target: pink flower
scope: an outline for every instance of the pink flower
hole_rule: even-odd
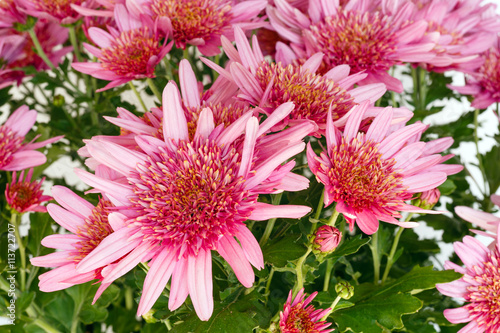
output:
[[[318,293],[315,292],[305,299],[304,289],[301,289],[292,301],[292,291],[290,291],[288,298],[284,306],[284,310],[280,314],[280,318],[279,325],[281,333],[328,333],[334,331],[334,329],[326,329],[332,324],[325,321],[321,321],[322,317],[328,313],[330,309],[319,309],[315,310],[314,305],[309,305],[311,301],[315,298]]]
[[[449,86],[450,88],[455,90],[462,94],[471,95],[473,96],[473,100],[471,106],[478,109],[484,109],[493,104],[500,102],[500,39],[496,36],[493,40],[495,41],[495,45],[481,55],[480,60],[482,64],[476,72],[467,76],[466,85],[464,86]]]
[[[260,270],[264,264],[262,253],[257,241],[244,223],[247,219],[264,220],[275,217],[299,218],[310,211],[309,207],[290,205],[277,206],[258,202],[258,194],[303,189],[309,185],[306,178],[290,173],[295,162],[283,163],[304,149],[305,145],[301,140],[314,126],[310,123],[278,133],[264,135],[269,129],[292,111],[293,105],[289,103],[283,105],[260,125],[250,110],[227,127],[223,125],[215,126],[212,110],[207,107],[201,110],[194,135],[191,139],[180,94],[175,84],[171,81],[163,91],[162,139],[146,134],[134,136],[138,148],[132,149],[110,138],[102,137],[86,142],[86,151],[94,160],[93,164],[107,169],[117,175],[113,181],[81,170],[77,172],[82,180],[107,196],[116,205],[116,213],[126,227],[107,236],[97,248],[77,265],[78,272],[84,274],[123,258],[117,266],[103,273],[105,283],[121,276],[141,262],[146,254],[152,258],[138,309],[139,316],[145,313],[151,308],[170,279],[169,309],[176,310],[190,294],[195,311],[202,320],[208,320],[213,312],[211,250],[217,251],[231,266],[240,282],[249,288],[255,280],[252,265]],[[190,90],[189,98],[195,98],[195,92]]]
[[[320,251],[324,253],[328,253],[332,252],[336,249],[340,242],[342,238],[342,233],[337,228],[327,225],[321,225],[316,231],[314,241],[314,246]]]
[[[24,37],[16,34],[8,34],[4,35],[0,35],[0,90],[15,83],[21,84],[19,83],[22,78],[15,74],[15,72],[9,68],[12,64],[21,59],[22,59],[22,51],[26,42]]]
[[[24,137],[33,126],[36,120],[36,110],[31,110],[26,106],[21,106],[10,116],[4,124],[0,126],[0,170],[13,171],[17,171],[34,167],[45,163],[46,159],[44,154],[35,150],[42,147],[59,140],[62,136],[55,137],[38,143],[31,142],[27,144],[23,144]]]
[[[361,73],[349,75],[349,66],[345,65],[334,67],[324,75],[316,73],[324,57],[321,53],[314,54],[302,64],[298,64],[297,58],[293,51],[282,44],[278,44],[277,57],[277,63],[269,63],[265,60],[256,37],[253,38],[253,47],[250,47],[248,40],[241,29],[235,27],[236,50],[228,40],[223,38],[223,47],[231,62],[228,68],[224,69],[207,59],[202,59],[206,64],[219,72],[222,78],[230,81],[240,89],[238,98],[261,108],[262,112],[268,115],[280,105],[286,102],[291,102],[295,103],[295,108],[284,121],[281,127],[300,122],[305,119],[313,121],[319,126],[318,136],[324,133],[328,109],[332,105],[332,116],[338,125],[345,124],[345,116],[353,106],[367,100],[374,102],[386,92],[385,84],[379,83],[369,84],[362,87],[353,88],[353,85],[364,79],[368,75]],[[372,117],[379,112],[382,108],[370,107],[366,117]],[[409,111],[401,110],[400,118],[407,120],[411,117]]]
[[[34,266],[45,267],[56,267],[56,268],[39,276],[39,287],[41,291],[48,292],[60,290],[96,279],[102,282],[101,272],[112,267],[118,263],[110,263],[104,268],[100,268],[84,273],[79,273],[76,269],[77,264],[102,242],[105,237],[123,227],[121,220],[109,216],[109,208],[113,207],[109,200],[101,198],[95,207],[65,187],[59,186],[54,186],[51,191],[55,199],[61,206],[54,204],[48,204],[47,209],[52,218],[61,226],[72,233],[56,234],[45,237],[42,241],[42,245],[59,250],[59,251],[46,255],[32,258],[31,262]],[[94,302],[111,283],[102,283],[95,295]]]
[[[26,17],[23,13],[19,12],[14,0],[2,0],[0,3],[0,28],[9,28],[13,27],[14,23],[25,23]]]
[[[45,179],[45,177],[38,181],[31,181],[33,170],[32,167],[24,180],[24,169],[21,173],[18,179],[16,181],[16,171],[13,172],[11,185],[7,184],[5,191],[6,200],[11,209],[13,209],[20,213],[31,212],[45,212],[47,211],[46,207],[41,205],[41,204],[52,199],[52,197],[44,195],[41,189],[41,185]]]
[[[365,234],[372,234],[377,231],[380,220],[406,227],[415,227],[417,223],[407,222],[399,222],[396,218],[401,216],[399,211],[430,212],[405,203],[416,193],[434,189],[446,180],[447,175],[456,173],[462,170],[462,166],[456,165],[440,164],[454,155],[442,156],[438,154],[449,147],[453,142],[452,138],[443,138],[425,143],[418,140],[427,126],[421,123],[417,123],[394,130],[389,129],[393,112],[390,106],[376,116],[366,132],[359,132],[359,125],[367,106],[364,102],[353,110],[342,133],[335,127],[330,114],[327,123],[326,134],[327,146],[326,151],[322,151],[319,157],[315,154],[310,144],[308,144],[307,153],[309,167],[319,181],[325,185],[325,207],[336,201],[336,210],[344,215],[352,230],[355,222]]]
[[[414,1],[417,5],[412,16],[416,20],[422,19],[428,21],[427,34],[440,34],[433,52],[437,55],[430,63],[420,63],[419,65],[429,70],[440,72],[451,70],[458,70],[470,73],[476,70],[482,64],[478,56],[493,45],[498,31],[500,31],[500,18],[496,12],[496,4],[485,4],[478,1],[469,1],[465,0],[457,1],[425,0],[423,1]]]
[[[251,30],[260,28],[266,24],[258,18],[259,13],[266,7],[268,1],[262,0],[253,0],[245,1],[235,4],[235,2],[230,0],[146,0],[144,4],[146,10],[153,19],[160,18],[168,19],[172,28],[172,37],[175,41],[176,47],[186,49],[187,45],[195,45],[201,53],[207,56],[213,56],[220,53],[219,48],[221,35],[234,40],[232,31],[233,26],[238,26],[245,30]]]
[[[393,66],[403,62],[418,63],[432,60],[436,56],[430,51],[434,48],[437,36],[425,36],[428,23],[423,20],[412,21],[411,9],[415,6],[409,2],[367,1],[349,1],[341,8],[337,2],[314,0],[309,1],[308,11],[305,13],[293,7],[285,0],[274,0],[274,6],[268,6],[267,13],[273,28],[285,39],[289,41],[291,47],[301,59],[306,59],[319,51],[324,54],[323,63],[326,71],[343,64],[349,65],[353,74],[363,72],[368,75],[358,83],[363,84],[378,82],[384,83],[388,89],[399,93],[403,91],[402,83],[397,79],[391,76],[386,72]],[[386,15],[392,5],[397,9],[394,15]]]
[[[96,90],[100,92],[121,85],[135,79],[150,78],[155,77],[154,71],[156,66],[171,49],[172,44],[161,45],[157,22],[153,22],[142,15],[140,19],[136,19],[127,9],[124,5],[117,4],[114,10],[115,18],[118,30],[108,26],[109,33],[99,28],[89,28],[88,33],[91,38],[100,48],[84,43],[85,48],[93,55],[99,59],[98,63],[85,62],[72,64],[74,69],[100,79],[112,81],[103,88]]]
[[[58,1],[50,0],[14,0],[19,7],[20,11],[24,12],[32,16],[57,22],[63,24],[72,24],[80,18],[80,14],[73,9],[71,5],[81,5],[86,0],[56,0]]]
[[[465,267],[461,267],[451,262],[445,262],[445,269],[452,269],[465,276],[455,281],[444,284],[437,284],[436,288],[443,294],[451,297],[462,298],[468,303],[461,307],[452,309],[446,309],[443,314],[451,323],[469,323],[458,332],[482,333],[480,332],[493,333],[500,332],[500,323],[499,319],[500,313],[499,295],[500,285],[500,233],[497,233],[496,240],[493,248],[489,249],[478,240],[470,236],[465,236],[462,242],[454,242],[454,248],[456,253],[464,263]]]

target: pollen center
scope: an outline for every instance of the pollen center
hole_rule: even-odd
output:
[[[178,43],[185,44],[196,39],[201,39],[206,41],[212,38],[220,38],[223,29],[230,26],[230,22],[232,18],[231,12],[231,1],[227,0],[153,0],[151,6],[152,12],[157,16],[165,16],[171,19],[174,40]]]
[[[138,167],[139,172],[132,181],[136,196],[132,201],[140,216],[136,220],[135,224],[141,227],[146,238],[161,241],[163,246],[179,250],[178,255],[196,255],[200,249],[214,249],[220,236],[236,233],[235,224],[245,221],[252,211],[245,207],[256,201],[258,195],[251,195],[245,190],[243,177],[237,175],[241,157],[232,145],[222,148],[209,139],[190,142],[180,141],[176,152],[166,151],[150,158],[145,164]]]
[[[467,288],[470,293],[466,296],[466,300],[472,302],[466,305],[471,317],[476,321],[480,329],[487,333],[500,332],[500,321],[497,319],[500,318],[500,256],[497,248],[488,257],[483,267],[474,267],[472,272],[474,283]]]
[[[21,148],[22,144],[22,138],[17,136],[11,129],[6,126],[0,126],[0,167],[1,167],[9,163],[12,159],[12,155]]]
[[[102,55],[100,59],[104,68],[113,72],[118,75],[126,77],[154,77],[154,66],[148,66],[151,57],[158,55],[161,50],[158,41],[150,35],[148,27],[145,28],[123,31],[118,38],[116,38],[108,48],[102,50]]]
[[[71,4],[80,5],[82,4],[83,0],[31,0],[35,5],[36,9],[47,13],[58,19],[63,19],[69,17],[75,17],[79,14],[71,8]]]
[[[363,70],[374,71],[386,71],[396,63],[390,59],[390,55],[394,54],[396,49],[396,40],[391,28],[389,18],[378,12],[374,13],[367,12],[363,14],[352,11],[340,11],[338,15],[325,18],[324,22],[319,22],[309,28],[312,34],[317,40],[315,48],[325,54],[324,61],[329,68],[342,64],[348,64],[351,68],[352,73],[356,73]]]
[[[112,203],[101,198],[96,207],[92,210],[92,214],[85,219],[84,224],[78,227],[76,234],[81,237],[81,241],[77,242],[78,254],[73,257],[76,264],[84,258],[94,249],[99,245],[104,238],[113,232],[113,231],[108,221],[109,207],[113,207]]]
[[[316,323],[312,321],[311,316],[311,311],[307,311],[307,309],[303,309],[300,303],[291,308],[288,317],[286,321],[286,330],[283,332],[290,333],[320,333],[316,328]]]
[[[377,208],[383,210],[411,198],[411,194],[405,192],[403,185],[403,176],[395,170],[395,160],[391,159],[389,160],[383,159],[378,150],[378,145],[371,141],[364,142],[363,138],[360,137],[365,134],[361,133],[349,143],[343,137],[341,144],[334,146],[330,155],[332,166],[327,173],[331,183],[330,194],[335,202],[342,201],[357,212],[361,212],[366,208]]]
[[[330,104],[332,107],[332,116],[334,120],[340,118],[346,114],[355,104],[352,97],[342,88],[332,80],[317,74],[313,73],[302,67],[290,64],[285,67],[280,63],[274,63],[270,64],[263,62],[256,71],[256,77],[259,82],[262,89],[265,90],[270,81],[274,80],[268,99],[268,102],[275,108],[284,103],[289,101],[294,102],[295,107],[290,116],[293,119],[309,119],[319,123],[325,123]]]

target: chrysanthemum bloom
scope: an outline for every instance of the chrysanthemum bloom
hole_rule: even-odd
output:
[[[87,33],[100,49],[84,42],[85,48],[98,59],[99,63],[84,62],[71,64],[74,69],[100,79],[112,81],[103,88],[96,90],[100,92],[121,85],[135,79],[150,78],[155,77],[154,71],[156,66],[171,49],[172,43],[165,45],[160,43],[160,39],[157,22],[152,21],[141,15],[140,21],[132,16],[124,5],[116,4],[114,11],[118,30],[108,26],[109,33],[99,28],[90,28]]]
[[[500,332],[500,305],[499,301],[500,297],[500,233],[497,233],[496,241],[493,248],[489,249],[478,240],[470,236],[465,236],[462,242],[454,242],[454,248],[456,253],[464,263],[465,267],[459,266],[451,262],[445,262],[445,269],[452,269],[465,276],[455,281],[444,284],[437,284],[436,288],[443,294],[451,297],[462,298],[468,303],[461,307],[452,309],[446,309],[443,314],[451,323],[469,323],[458,332],[461,333],[493,333]]]
[[[15,210],[20,213],[31,212],[45,212],[47,211],[46,207],[41,204],[53,199],[51,196],[43,195],[43,192],[40,187],[45,179],[45,177],[38,181],[31,181],[33,170],[32,167],[24,179],[25,171],[21,171],[18,180],[15,170],[12,175],[12,180],[11,184],[7,184],[5,191],[6,200],[10,208]]]
[[[492,47],[481,55],[482,66],[477,71],[477,72],[467,76],[466,85],[464,86],[449,86],[450,88],[459,92],[459,93],[473,96],[473,100],[471,106],[478,109],[484,109],[493,104],[500,102],[500,41],[497,37],[496,40],[495,47]]]
[[[331,105],[333,119],[339,127],[345,124],[344,116],[358,103],[368,100],[373,103],[383,95],[386,90],[385,85],[381,83],[372,84],[352,89],[353,85],[366,78],[366,74],[360,73],[353,75],[349,75],[349,66],[345,65],[335,67],[323,75],[316,73],[324,57],[321,53],[315,54],[300,65],[293,51],[280,44],[276,55],[277,63],[267,63],[262,53],[256,36],[253,37],[252,47],[241,29],[235,27],[236,50],[228,40],[223,37],[222,42],[225,52],[232,61],[229,68],[224,69],[207,59],[202,59],[205,63],[220,73],[222,78],[229,80],[239,87],[238,98],[260,107],[268,115],[278,106],[286,102],[291,102],[295,103],[295,108],[285,120],[282,125],[293,124],[304,119],[312,120],[319,126],[319,134],[324,133],[328,110]],[[398,119],[408,120],[411,116],[408,110],[402,109],[398,111]],[[365,117],[374,117],[382,108],[370,107]]]
[[[26,41],[24,37],[16,34],[8,34],[0,36],[0,89],[4,88],[15,83],[20,84],[20,79],[17,75],[13,75],[13,71],[9,67],[11,64],[20,59],[22,59],[22,51]]]
[[[364,72],[368,76],[358,84],[378,82],[385,83],[388,89],[399,93],[403,91],[402,83],[397,79],[391,76],[387,72],[392,66],[405,62],[424,62],[432,60],[435,56],[431,51],[434,47],[438,35],[425,35],[428,23],[423,20],[411,21],[411,9],[414,5],[408,1],[399,6],[397,12],[390,16],[385,14],[392,2],[350,1],[342,7],[331,1],[309,0],[308,12],[304,13],[294,8],[285,0],[274,0],[275,6],[268,6],[267,13],[273,27],[281,36],[289,41],[291,46],[301,59],[305,59],[318,52],[322,52],[325,56],[323,61],[327,71],[339,65],[346,64],[350,66],[352,73]]]
[[[481,228],[486,230],[488,232],[484,232],[477,230],[472,230],[474,233],[489,237],[495,238],[497,236],[491,235],[497,233],[497,226],[500,225],[500,218],[492,214],[481,211],[476,210],[469,207],[463,206],[456,206],[455,209],[456,214],[465,220]],[[492,195],[491,200],[496,206],[500,206],[500,195]],[[495,245],[494,242],[489,246],[492,251]]]
[[[62,138],[62,136],[55,137],[41,142],[34,143],[33,141],[27,144],[23,144],[24,138],[36,121],[36,110],[31,110],[26,106],[21,106],[10,116],[4,124],[0,126],[0,170],[13,171],[18,171],[31,168],[45,163],[46,159],[44,154],[35,150],[54,142]]]
[[[103,268],[96,269],[85,273],[79,273],[76,269],[77,264],[89,254],[92,250],[98,246],[105,237],[123,227],[121,220],[109,215],[108,209],[114,206],[104,196],[95,207],[90,203],[63,186],[53,186],[52,191],[54,198],[60,205],[52,204],[47,205],[47,211],[56,222],[71,233],[50,235],[44,238],[41,243],[45,247],[57,249],[59,251],[43,256],[32,258],[31,262],[34,266],[45,267],[56,267],[56,268],[39,276],[39,287],[41,291],[48,292],[60,290],[96,279],[102,281],[102,274]],[[95,295],[94,302],[111,283],[102,283]],[[117,264],[112,264],[105,269]]]
[[[326,333],[334,331],[334,329],[327,329],[332,324],[325,321],[321,321],[322,317],[326,315],[329,311],[329,308],[324,310],[320,309],[315,310],[314,305],[310,304],[318,293],[315,292],[305,299],[304,289],[302,288],[292,300],[292,291],[290,291],[288,298],[284,306],[284,310],[280,314],[280,318],[279,325],[281,333]]]
[[[87,142],[87,150],[94,161],[120,175],[113,181],[80,170],[76,171],[82,180],[107,196],[114,203],[126,226],[106,237],[96,249],[78,264],[79,273],[89,272],[124,257],[115,268],[103,273],[105,283],[122,275],[134,267],[149,253],[152,257],[138,309],[139,316],[146,313],[153,305],[171,278],[169,309],[176,310],[189,295],[200,319],[208,320],[213,310],[211,250],[216,251],[228,262],[243,285],[250,288],[254,281],[252,265],[259,269],[264,265],[262,253],[257,241],[244,223],[247,219],[264,220],[275,217],[299,218],[310,211],[309,207],[290,205],[270,205],[256,201],[260,193],[276,193],[281,190],[300,190],[309,186],[306,178],[290,173],[295,163],[291,161],[281,164],[303,150],[305,145],[301,140],[314,125],[308,123],[276,134],[261,136],[293,109],[293,103],[284,104],[260,126],[250,110],[226,128],[223,124],[215,127],[211,108],[204,108],[200,114],[194,136],[190,139],[188,126],[178,89],[171,81],[163,91],[163,111],[163,141],[150,135],[135,135],[139,149],[133,150],[103,138]]]
[[[0,28],[11,28],[16,23],[24,23],[27,15],[22,14],[18,9],[16,5],[14,0],[2,0],[0,3]]]
[[[320,251],[324,253],[329,253],[335,250],[339,244],[342,238],[342,233],[336,228],[332,226],[326,225],[322,225],[316,230],[314,238],[314,246]]]
[[[220,37],[225,36],[231,40],[234,40],[232,30],[233,26],[239,26],[245,30],[249,30],[258,29],[266,24],[258,17],[259,13],[266,7],[268,1],[262,0],[255,0],[243,1],[236,4],[232,0],[146,0],[144,6],[153,19],[160,18],[165,18],[170,21],[172,28],[172,37],[176,43],[176,47],[184,49],[189,45],[195,45],[201,53],[207,56],[213,56],[219,54]]]
[[[352,230],[355,222],[365,234],[372,234],[378,230],[379,220],[407,227],[413,227],[418,224],[411,222],[403,223],[395,219],[401,217],[400,211],[432,212],[404,203],[412,198],[413,194],[436,188],[446,180],[447,175],[456,173],[462,170],[462,166],[456,165],[440,164],[454,155],[442,156],[438,154],[449,147],[453,143],[453,138],[443,138],[425,143],[419,141],[420,136],[428,126],[418,123],[403,127],[393,132],[389,131],[393,110],[389,107],[376,116],[366,132],[359,132],[360,121],[366,108],[366,104],[361,104],[352,112],[342,133],[335,127],[329,114],[326,132],[327,148],[318,157],[308,143],[307,154],[309,167],[319,181],[325,185],[324,199],[325,207],[336,201],[336,210],[344,215]]]
[[[427,33],[431,34],[437,32],[440,36],[433,51],[436,55],[431,64],[425,63],[418,64],[428,70],[439,72],[454,70],[470,73],[476,70],[482,64],[477,56],[493,46],[497,33],[500,29],[500,17],[495,13],[496,5],[492,4],[485,4],[478,1],[459,0],[461,1],[420,0],[412,2],[416,3],[415,11],[412,17],[416,20],[424,19],[429,22]]]
[[[70,24],[78,20],[82,16],[72,8],[71,5],[80,5],[86,1],[84,0],[56,0],[58,1],[50,0],[14,0],[19,7],[20,10],[32,16],[57,22],[63,24]]]

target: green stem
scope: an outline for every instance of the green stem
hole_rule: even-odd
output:
[[[390,253],[387,260],[387,264],[382,278],[382,284],[384,284],[395,261],[394,260],[394,256],[396,252],[401,234],[404,230],[404,228],[400,227],[399,227],[396,234]]]
[[[478,123],[479,109],[475,109],[474,114],[474,138],[476,149],[476,156],[478,160],[479,167],[483,178],[484,184],[484,191],[482,191],[483,195],[485,198],[489,197],[487,179],[483,162],[482,163],[482,158],[480,154],[479,147],[479,140],[477,131],[478,129]]]
[[[183,58],[189,60],[190,60],[189,50],[189,46],[186,45],[186,47],[183,51]]]
[[[275,218],[271,218],[268,222],[265,229],[264,233],[261,238],[259,243],[262,248],[267,242],[273,230],[275,223],[277,219]],[[281,193],[274,195],[272,198],[272,204],[275,205],[279,205],[280,202],[282,197],[282,193]]]
[[[378,231],[372,235],[372,238],[370,248],[372,252],[373,261],[374,269],[374,283],[377,284],[379,283],[380,275],[380,256],[378,250]]]
[[[131,310],[133,307],[133,291],[130,287],[126,287],[125,292],[125,306],[127,310]]]
[[[332,259],[327,259],[327,263],[326,270],[323,287],[323,291],[328,291],[329,287],[329,283],[330,281],[331,275],[334,265],[334,263]]]
[[[32,40],[35,47],[37,53],[42,59],[49,67],[51,69],[54,71],[56,69],[54,65],[49,59],[43,49],[38,39],[34,30],[34,28],[32,28],[28,30],[28,32]]]
[[[26,311],[29,316],[29,317],[35,319],[32,323],[43,329],[45,332],[50,333],[60,333],[60,331],[55,328],[48,323],[42,318],[40,317],[34,308],[30,305],[26,310]]]
[[[213,80],[214,82],[217,78],[219,74],[218,72],[213,69],[212,70]],[[218,53],[214,58],[214,64],[215,62],[218,66],[220,62],[220,56]]]
[[[166,73],[166,77],[168,81],[173,80],[172,67],[172,66],[167,58],[168,57],[164,57],[163,61],[165,65]]]
[[[275,270],[274,272],[274,267],[271,267],[270,274],[269,272],[268,278],[266,283],[265,292],[264,294],[266,298],[266,303],[268,298],[270,290],[271,283]]]
[[[417,67],[417,71],[419,74],[419,94],[420,106],[421,110],[426,110],[426,106],[427,84],[426,76],[428,72],[419,67]]]
[[[309,246],[307,251],[302,257],[298,259],[296,266],[296,274],[297,280],[295,285],[293,289],[293,294],[296,295],[298,291],[302,289],[304,284],[303,271],[303,264],[307,258],[308,255],[312,252],[312,248]]]
[[[136,96],[145,112],[147,112],[147,108],[142,98],[132,82],[133,81],[129,81],[128,84],[129,86],[132,90]]]
[[[339,215],[339,213],[336,209],[336,207],[334,207],[334,211],[327,224],[330,226],[334,227],[337,219]]]
[[[82,62],[83,61],[82,58],[78,43],[77,44],[76,31],[74,26],[70,26],[68,29],[69,33],[69,38],[74,50],[76,58],[78,62]]]
[[[419,80],[417,73],[417,69],[412,67],[411,70],[412,77],[413,81],[413,94],[412,92],[414,107],[415,107],[415,111],[419,111],[418,109],[420,105],[419,104],[419,84],[418,80]]]
[[[322,321],[326,321],[328,317],[334,310],[336,306],[339,302],[341,299],[340,295],[339,297],[338,295],[335,300],[332,303],[329,308],[331,309],[325,314],[321,320]]]
[[[11,218],[11,223],[15,228],[15,235],[21,259],[21,265],[20,274],[21,278],[20,287],[21,292],[25,292],[26,280],[26,260],[25,247],[22,240],[20,233],[21,215],[13,211]]]
[[[160,102],[162,102],[162,96],[155,84],[151,78],[147,78],[146,80],[150,88],[153,92],[156,97],[157,97]]]
[[[322,191],[321,197],[320,197],[316,211],[314,217],[315,220],[318,220],[321,214],[323,206],[324,206],[324,191]]]

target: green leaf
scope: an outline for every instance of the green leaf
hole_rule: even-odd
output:
[[[462,275],[450,270],[446,271],[435,271],[430,267],[417,267],[410,272],[398,279],[381,286],[374,285],[370,283],[366,283],[355,287],[355,292],[353,297],[349,301],[355,304],[353,307],[336,311],[332,315],[341,332],[351,330],[355,332],[372,333],[381,333],[385,330],[402,329],[403,323],[401,319],[402,315],[416,313],[422,306],[423,302],[411,294],[416,294],[424,290],[434,288],[437,283],[444,283],[452,281],[460,277]]]
[[[448,179],[442,184],[438,187],[438,188],[442,196],[443,195],[449,195],[454,192],[457,187],[454,182],[450,179]]]
[[[300,239],[302,235],[295,234],[291,234],[286,236],[278,241],[270,243],[263,248],[263,253],[265,261],[271,264],[276,267],[284,267],[287,265],[288,261],[292,261],[302,256],[306,251],[306,249],[303,245]]]
[[[255,327],[265,327],[269,325],[271,314],[267,308],[259,301],[259,294],[255,291],[247,295],[242,296],[244,288],[240,289],[222,302],[215,305],[213,314],[208,321],[201,321],[194,311],[190,314],[182,317],[183,322],[178,325],[173,326],[171,333],[182,333],[186,332],[201,333],[240,332],[252,332]]]
[[[490,193],[495,193],[500,186],[500,174],[498,171],[498,162],[500,159],[500,146],[496,145],[490,151],[485,154],[483,159],[483,163],[488,184],[490,189]]]
[[[358,235],[345,241],[331,254],[326,257],[326,259],[333,259],[334,263],[340,258],[344,256],[358,252],[360,248],[370,242],[371,238],[362,238],[362,235]]]
[[[87,325],[91,324],[95,322],[100,322],[104,321],[107,317],[108,316],[108,312],[106,309],[94,306],[90,304],[85,304],[80,311],[79,316],[80,321]]]

